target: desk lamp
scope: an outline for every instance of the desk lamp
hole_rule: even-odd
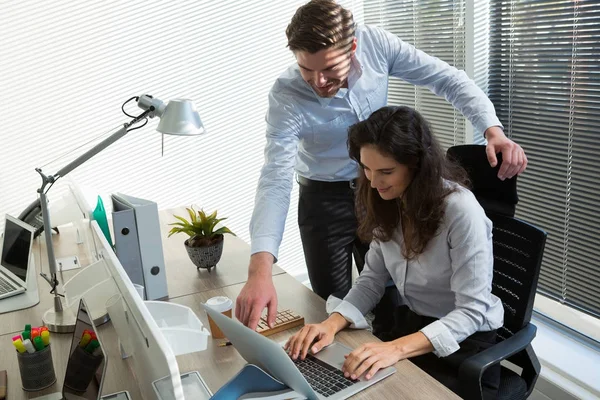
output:
[[[51,187],[59,178],[64,176],[133,130],[143,127],[147,122],[148,118],[158,117],[160,121],[157,127],[157,131],[163,134],[186,136],[195,136],[204,133],[204,127],[193,103],[186,99],[174,99],[165,104],[160,100],[146,94],[139,97],[133,97],[123,104],[122,109],[127,116],[132,118],[131,122],[126,123],[116,132],[65,166],[53,175],[45,175],[40,168],[36,169],[42,179],[42,184],[38,191],[42,214],[49,267],[50,277],[43,273],[41,274],[50,285],[54,296],[54,307],[45,312],[43,321],[50,331],[64,333],[72,332],[76,322],[76,316],[68,309],[64,311],[60,296],[57,291],[58,282],[57,277],[57,266],[52,241],[52,231],[46,194]],[[134,99],[143,112],[136,116],[128,114],[124,109],[125,104]],[[134,126],[143,121],[142,125]]]

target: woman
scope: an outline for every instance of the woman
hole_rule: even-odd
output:
[[[307,325],[287,342],[286,349],[294,359],[305,357],[310,349],[314,354],[332,342],[335,334],[346,327],[366,328],[365,314],[374,308],[384,293],[386,284],[391,278],[399,292],[402,305],[390,316],[391,330],[374,333],[387,342],[363,344],[347,356],[343,369],[346,376],[356,380],[363,375],[369,380],[378,370],[408,358],[458,394],[459,387],[457,375],[458,367],[464,359],[494,344],[497,330],[503,323],[503,308],[500,300],[490,292],[493,274],[492,225],[472,193],[462,186],[464,171],[448,163],[428,124],[418,112],[406,107],[384,107],[350,128],[348,140],[350,155],[361,167],[356,208],[363,210],[358,233],[363,240],[371,242],[364,269],[349,293],[323,323]],[[486,397],[494,398],[499,382],[499,366],[487,370],[483,378]]]

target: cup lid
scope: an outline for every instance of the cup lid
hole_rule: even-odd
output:
[[[217,296],[207,300],[205,304],[215,310],[215,311],[222,312],[226,311],[232,308],[233,303],[232,300],[225,296]]]

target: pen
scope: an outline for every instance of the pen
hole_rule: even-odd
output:
[[[21,339],[18,339],[13,341],[13,344],[19,353],[23,353],[27,350],[26,349]]]
[[[223,347],[232,345],[232,342],[228,341],[223,341],[225,342],[221,342],[217,345],[220,347]]]
[[[25,339],[22,343],[26,349],[28,353],[35,353],[35,348],[31,341],[29,339]]]

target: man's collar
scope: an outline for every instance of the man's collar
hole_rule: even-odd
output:
[[[334,97],[329,98],[325,98],[318,95],[310,85],[308,85],[314,94],[317,98],[319,102],[322,107],[327,107],[331,102],[333,98],[344,98],[353,87],[358,79],[362,76],[363,67],[357,58],[355,54],[351,59],[351,65],[349,74],[347,79],[348,83],[348,88],[340,88]]]

